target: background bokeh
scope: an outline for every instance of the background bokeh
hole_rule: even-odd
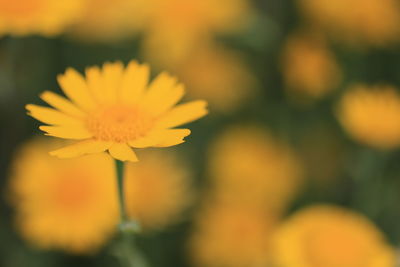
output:
[[[0,0],[0,246],[0,266],[9,267],[118,266],[113,254],[113,237],[102,244],[100,249],[88,254],[52,247],[44,248],[29,240],[16,222],[19,206],[13,199],[12,181],[16,175],[16,165],[27,170],[23,175],[28,180],[31,172],[20,151],[36,136],[41,135],[38,129],[39,123],[26,115],[26,103],[42,104],[38,96],[45,90],[60,92],[56,77],[71,66],[83,74],[86,67],[116,61],[126,64],[133,59],[148,63],[152,69],[152,76],[167,70],[186,85],[187,99],[206,99],[209,103],[210,115],[189,125],[192,133],[184,144],[163,150],[165,156],[169,151],[179,159],[170,164],[167,156],[143,157],[143,170],[132,168],[132,174],[143,177],[142,187],[157,189],[156,193],[150,191],[136,198],[139,213],[149,217],[157,227],[138,236],[137,245],[152,266],[163,267],[205,266],[218,267],[262,267],[266,266],[299,267],[327,267],[395,266],[395,252],[400,243],[400,150],[400,3],[396,0],[212,0],[187,1],[173,0],[130,1],[76,0],[53,6],[52,0]],[[360,238],[348,235],[343,239],[323,235],[329,221],[341,229],[360,229]],[[182,171],[186,180],[174,179],[172,184],[145,180],[146,176],[173,176]],[[296,239],[296,231],[305,226],[312,236],[322,236],[314,243]],[[297,256],[306,246],[315,257],[311,260]],[[381,251],[380,260],[369,258],[372,252]],[[303,210],[311,222],[301,222],[300,215]],[[30,15],[38,2],[42,13]],[[347,243],[352,256],[340,249]],[[154,215],[145,213],[154,206]],[[315,204],[321,208],[305,210]],[[134,197],[140,189],[132,188]]]

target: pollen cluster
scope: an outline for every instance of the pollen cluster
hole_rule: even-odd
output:
[[[112,106],[110,107],[102,108],[95,112],[90,116],[88,117],[87,124],[88,129],[94,136],[96,140],[118,142],[118,143],[131,141],[143,136],[153,127],[153,118],[149,115],[134,107],[126,106]]]

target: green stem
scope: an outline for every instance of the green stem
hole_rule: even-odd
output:
[[[120,222],[121,226],[128,222],[128,217],[126,211],[125,199],[124,184],[124,164],[122,161],[116,160],[115,161],[117,178],[118,190],[119,209],[120,211]]]

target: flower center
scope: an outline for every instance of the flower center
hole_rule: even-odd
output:
[[[87,121],[87,126],[90,132],[94,135],[95,139],[105,141],[111,141],[121,143],[131,141],[144,136],[152,128],[154,119],[148,114],[134,107],[128,106],[112,106],[99,109],[90,115]]]
[[[42,6],[42,1],[24,0],[0,0],[0,11],[2,15],[15,16],[19,16],[23,17],[31,15],[32,13],[36,13]]]

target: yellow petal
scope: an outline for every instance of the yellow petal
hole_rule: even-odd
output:
[[[155,78],[155,79],[149,86],[149,88],[145,94],[143,100],[142,99],[142,104],[147,107],[150,107],[151,109],[155,107],[159,101],[169,94],[173,88],[175,88],[177,81],[175,77],[173,77],[165,72],[163,72]]]
[[[190,135],[191,131],[188,129],[169,129],[164,133],[162,141],[158,144],[155,146],[160,147],[168,147],[177,145],[182,143],[185,142],[184,138],[189,135]]]
[[[56,156],[60,158],[70,158],[79,156],[87,154],[104,152],[106,150],[113,144],[110,142],[99,141],[90,139],[91,140],[85,140],[63,148],[50,152],[50,155]]]
[[[198,119],[204,116],[208,113],[207,108],[207,101],[197,100],[199,101],[194,101],[179,105],[175,107],[160,118],[156,126],[158,128],[170,128],[178,126]]]
[[[122,82],[120,90],[120,101],[126,103],[136,103],[140,97],[143,93],[147,85],[149,80],[150,70],[149,66],[145,64],[140,66],[136,61],[131,61],[127,67]]]
[[[101,70],[96,66],[92,67],[88,67],[85,71],[87,82],[88,89],[95,99],[97,103],[102,103],[107,102],[106,97],[104,93],[104,85]]]
[[[138,160],[135,153],[134,152],[127,144],[121,143],[114,143],[108,150],[111,156],[116,159],[122,161],[129,161],[134,162],[138,161]]]
[[[25,106],[27,110],[29,115],[42,122],[47,124],[58,125],[67,125],[82,124],[82,121],[76,118],[70,116],[58,111],[51,108],[39,106],[31,104],[29,104]]]
[[[93,135],[84,127],[80,125],[69,125],[67,126],[40,126],[39,129],[47,133],[46,134],[46,135],[66,139],[76,139],[78,140],[91,138]]]
[[[69,98],[80,107],[85,110],[92,110],[96,104],[92,96],[89,91],[88,87],[84,79],[78,72],[70,68],[66,70],[64,75],[58,75],[58,81],[63,91],[66,95]]]
[[[153,115],[157,116],[167,111],[173,107],[176,103],[180,101],[184,95],[185,91],[183,84],[178,84],[166,94],[153,101],[152,106],[148,107],[148,111],[149,109]]]
[[[156,130],[152,132],[145,137],[129,142],[129,145],[135,148],[158,147],[166,147],[176,145],[184,142],[183,138],[190,134],[190,129],[162,129],[160,130]]]
[[[85,113],[74,105],[70,101],[59,95],[49,91],[45,91],[40,95],[41,99],[48,103],[50,105],[62,112],[69,115],[77,117],[84,117]]]
[[[115,103],[117,99],[117,91],[119,90],[122,80],[123,70],[124,68],[122,63],[120,62],[117,62],[113,63],[105,63],[103,66],[103,73],[102,71],[104,85],[103,85],[105,97],[109,103]]]

